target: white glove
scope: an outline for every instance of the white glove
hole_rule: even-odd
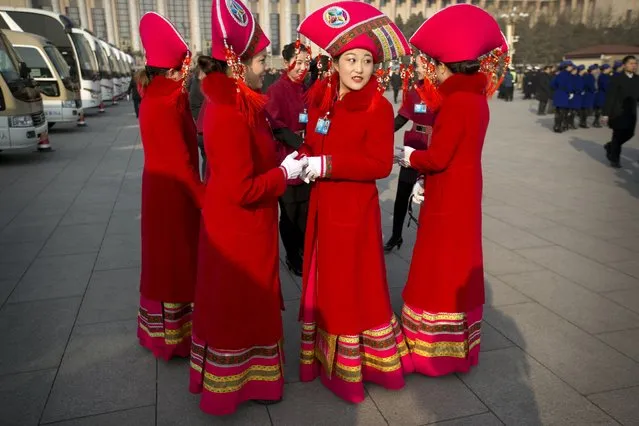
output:
[[[569,100],[572,100],[574,98],[574,94],[570,93],[572,94],[569,94]]]
[[[292,180],[298,178],[302,173],[308,162],[307,156],[297,160],[296,157],[298,157],[298,152],[296,151],[287,156],[283,161],[280,166],[285,171],[287,180]]]
[[[316,156],[314,157],[308,157],[308,162],[302,175],[301,174],[301,178],[304,182],[309,183],[317,179],[325,176],[325,156]]]
[[[396,149],[401,152],[400,153],[399,158],[399,163],[402,167],[409,168],[411,167],[410,158],[411,155],[415,150],[416,149],[406,146],[402,147],[397,147]]]
[[[413,188],[412,193],[412,201],[417,204],[421,205],[423,203],[424,199],[424,182],[423,178],[419,178]]]

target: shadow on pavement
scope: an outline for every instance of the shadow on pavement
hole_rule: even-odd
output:
[[[617,178],[616,185],[624,189],[635,198],[639,198],[639,165],[637,161],[639,158],[639,150],[624,145],[621,158],[622,169],[613,169]],[[569,142],[574,149],[585,153],[593,159],[609,167],[609,162],[606,157],[604,148],[602,144],[580,138],[574,137]]]

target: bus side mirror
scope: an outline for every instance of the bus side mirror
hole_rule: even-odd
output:
[[[30,77],[30,68],[24,62],[20,62],[20,77],[23,79],[29,79]]]

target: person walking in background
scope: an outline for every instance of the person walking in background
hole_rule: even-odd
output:
[[[399,71],[395,70],[394,72],[393,70],[390,79],[390,83],[393,93],[393,100],[394,104],[398,104],[398,95],[402,85],[402,80]]]
[[[623,72],[612,77],[606,95],[606,100],[604,108],[604,121],[608,121],[609,126],[613,131],[612,140],[605,144],[606,155],[612,167],[617,168],[621,168],[620,159],[622,149],[622,145],[632,138],[634,134],[637,121],[637,104],[639,100],[639,77],[637,74],[637,60],[635,56],[626,56],[623,60]]]
[[[131,79],[130,84],[128,89],[128,93],[131,97],[133,104],[136,118],[139,118],[139,109],[142,98],[138,89],[138,84],[137,80],[135,76]]]
[[[200,118],[200,113],[205,102],[204,95],[202,94],[200,81],[206,76],[197,66],[194,68],[189,89],[189,98],[190,110],[193,118],[196,123],[197,137],[197,144],[199,149],[202,162],[201,165],[201,176],[204,180],[206,169],[206,155],[204,147],[203,126],[202,120]]]
[[[395,119],[395,132],[401,129],[408,121],[412,121],[412,128],[404,133],[404,145],[420,150],[424,150],[428,147],[432,133],[432,127],[434,123],[435,114],[420,98],[418,91],[422,89],[425,76],[425,70],[423,62],[418,60],[415,67],[417,82],[411,89],[408,81],[404,82],[405,93],[402,105]],[[399,179],[394,203],[392,233],[384,247],[385,252],[391,252],[395,247],[400,248],[403,243],[402,232],[411,194],[419,173],[414,169],[406,167],[400,167]],[[411,78],[410,73],[406,71],[406,79]]]
[[[427,376],[438,376],[467,371],[478,363],[484,299],[484,274],[482,246],[482,152],[490,116],[487,98],[491,93],[493,73],[486,74],[480,70],[507,52],[508,47],[496,20],[481,8],[468,4],[456,4],[447,7],[427,20],[409,40],[427,59],[433,72],[433,80],[424,81],[432,87],[424,93],[438,91],[440,102],[433,102],[437,115],[429,150],[417,151],[405,146],[402,161],[427,176],[424,187],[417,183],[414,192],[427,200],[421,207],[417,237],[403,298],[402,322],[416,371]]]
[[[537,81],[535,97],[539,102],[538,106],[538,110],[537,114],[541,116],[545,115],[548,107],[548,102],[551,97],[552,66],[546,66],[541,73],[537,76]]]
[[[504,88],[504,100],[507,102],[512,102],[514,98],[514,94],[515,84],[513,74],[511,70],[506,71],[502,85]]]
[[[184,86],[190,59],[190,52],[186,43],[173,24],[157,13],[148,12],[140,20],[140,35],[146,56],[146,66],[138,75],[137,81],[143,89],[143,100],[140,106],[140,131],[144,155],[144,166],[142,176],[140,305],[138,319],[138,337],[141,345],[152,351],[156,357],[168,360],[174,356],[185,357],[189,355],[191,344],[191,319],[197,270],[201,199],[204,191],[199,176],[195,125],[188,108],[188,95]]]
[[[612,67],[608,64],[604,64],[600,67],[600,71],[596,79],[596,85],[597,87],[594,105],[594,120],[593,127],[598,128],[602,128],[601,120],[602,112],[606,99],[606,95],[612,72]]]
[[[302,144],[308,118],[304,84],[310,63],[310,50],[304,44],[290,43],[283,48],[282,55],[284,70],[280,78],[270,86],[267,92],[268,99],[265,110],[268,115],[271,128],[274,136],[280,143],[280,147],[285,156],[298,149]],[[310,187],[300,180],[289,185],[279,201],[280,207],[280,235],[286,251],[286,265],[293,274],[302,277],[302,269],[304,238],[308,211],[308,202],[310,195]]]

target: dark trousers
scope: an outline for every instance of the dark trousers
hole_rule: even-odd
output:
[[[397,88],[393,87],[393,95],[394,103],[397,104],[398,100],[399,88]]]
[[[635,126],[629,128],[617,129],[613,129],[612,139],[608,153],[608,158],[611,162],[615,163],[619,163],[622,150],[622,145],[632,138],[634,136],[634,132]]]
[[[555,107],[554,124],[554,131],[556,132],[560,132],[565,131],[567,110],[564,108]]]
[[[140,100],[135,98],[133,100],[133,104],[136,117],[137,119],[139,116],[139,112]]]
[[[548,101],[546,100],[540,100],[539,102],[538,111],[538,115],[545,115],[547,110]]]
[[[418,173],[416,170],[401,167],[397,188],[396,196],[394,204],[393,217],[392,238],[400,238],[402,235],[403,226],[408,209],[409,200],[414,186],[417,181]]]
[[[197,135],[197,140],[198,146],[202,160],[201,171],[201,177],[204,181],[204,179],[206,175],[206,170],[207,162],[204,144],[203,134],[199,133]]]
[[[304,241],[308,211],[308,204],[310,196],[310,186],[305,184],[300,185],[289,185],[284,194],[280,197],[279,202],[281,212],[280,217],[280,225],[279,229],[281,238],[285,249],[287,258],[292,265],[300,269],[302,268]]]
[[[580,124],[579,122],[580,127],[584,128],[588,127],[587,123],[587,119],[589,116],[591,112],[591,110],[587,108],[582,108],[579,112]]]
[[[513,101],[514,97],[514,87],[506,87],[505,90],[505,100],[508,102]]]
[[[600,121],[601,113],[601,108],[595,108],[594,111],[594,119],[593,126],[596,127],[601,127]]]

